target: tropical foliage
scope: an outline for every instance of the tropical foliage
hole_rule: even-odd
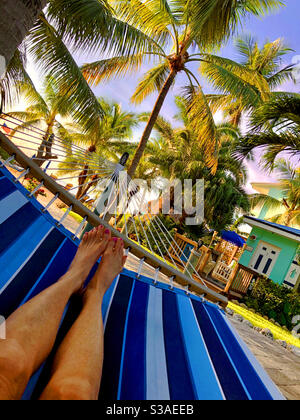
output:
[[[297,94],[286,94],[277,97],[264,104],[253,113],[251,121],[252,131],[242,138],[236,149],[236,155],[242,158],[250,156],[252,151],[257,148],[262,148],[266,150],[263,158],[267,167],[271,169],[278,155],[283,152],[287,153],[291,157],[296,157],[300,158],[300,96]]]
[[[218,168],[214,176],[207,167],[203,148],[199,143],[190,123],[190,118],[186,104],[183,99],[177,98],[177,102],[179,109],[177,119],[182,122],[182,128],[174,129],[169,121],[159,117],[155,126],[158,138],[147,145],[146,154],[148,160],[157,170],[156,174],[171,180],[178,179],[182,180],[187,179],[195,180],[204,178],[205,184],[205,221],[213,228],[217,230],[221,229],[232,224],[235,219],[236,213],[249,210],[249,201],[243,187],[247,179],[247,170],[241,162],[232,157],[232,152],[239,137],[239,131],[229,124],[225,124],[217,126],[221,140],[221,144]],[[183,213],[182,224],[187,216]]]
[[[153,40],[134,27],[117,19],[113,10],[108,4],[106,0],[49,0],[46,14],[41,13],[25,41],[26,50],[35,60],[35,64],[44,75],[51,74],[58,90],[63,94],[72,106],[71,113],[74,120],[82,125],[92,125],[102,112],[101,106],[85,80],[72,55],[79,52],[92,53],[96,51],[100,54],[115,54],[128,55],[136,51],[153,51],[158,49]],[[24,62],[20,62],[18,51],[9,65],[3,87],[6,91],[12,78],[22,81],[26,80],[23,66]]]
[[[58,158],[52,154],[51,136],[58,133],[62,127],[59,118],[63,118],[68,116],[70,112],[69,100],[58,90],[54,79],[49,75],[44,82],[43,92],[39,93],[29,77],[26,81],[17,83],[16,87],[22,94],[28,106],[24,111],[18,111],[10,112],[6,115],[13,117],[15,121],[19,121],[14,128],[11,134],[13,136],[17,133],[21,133],[30,130],[30,127],[35,126],[39,127],[45,130],[45,134],[36,154],[36,163],[41,167],[46,161]]]
[[[207,99],[214,113],[221,109],[232,125],[239,126],[241,122],[242,115],[254,110],[273,96],[281,95],[281,93],[275,91],[285,82],[290,81],[295,82],[293,74],[294,65],[283,65],[283,58],[292,50],[284,45],[283,39],[278,39],[272,42],[267,42],[260,48],[256,40],[250,36],[246,36],[235,39],[235,46],[240,59],[235,61],[222,57],[210,54],[204,55],[201,70],[217,91],[224,92],[220,94],[207,95]]]
[[[109,2],[114,8],[119,19],[134,28],[152,41],[153,50],[136,48],[131,54],[114,54],[109,58],[96,61],[83,67],[83,73],[90,84],[94,85],[114,77],[121,77],[126,74],[139,71],[144,64],[154,63],[154,67],[146,73],[140,82],[132,98],[133,102],[137,104],[141,102],[150,94],[158,91],[159,95],[129,169],[130,177],[134,174],[145,150],[153,128],[162,108],[164,102],[179,73],[184,73],[193,97],[192,108],[194,115],[201,113],[201,118],[191,118],[199,142],[205,146],[206,163],[215,171],[217,164],[217,155],[215,151],[219,144],[217,132],[208,103],[197,78],[189,67],[190,62],[203,62],[203,52],[219,46],[225,40],[232,35],[241,19],[250,14],[260,15],[279,6],[281,2],[273,0],[246,0],[240,3],[233,0],[221,0],[187,1],[179,0],[175,1],[159,0],[113,0]],[[249,78],[261,86],[261,77],[256,75],[253,71],[249,71]],[[248,73],[246,67],[243,73]]]
[[[300,296],[294,291],[282,286],[276,284],[270,280],[263,278],[259,278],[256,282],[249,296],[244,299],[248,307],[253,309],[275,321],[281,325],[286,327],[291,331],[295,326],[292,321],[294,317],[298,315],[300,310]]]
[[[262,194],[256,194],[251,197],[251,203],[253,207],[266,205],[269,209],[278,212],[269,220],[272,222],[288,226],[300,226],[300,168],[295,168],[289,161],[282,159],[278,159],[274,165],[274,169],[279,172],[279,181],[281,185],[283,197],[282,199],[278,199]]]
[[[60,127],[60,134],[65,140],[67,144],[65,148],[66,157],[59,166],[62,168],[73,168],[66,170],[62,169],[59,174],[73,174],[78,177],[78,183],[79,187],[76,198],[79,199],[85,196],[92,187],[96,185],[100,177],[106,175],[106,171],[101,172],[101,167],[104,166],[104,160],[108,158],[117,164],[122,154],[131,144],[126,140],[130,139],[132,135],[132,131],[138,124],[138,117],[133,113],[123,111],[120,105],[111,101],[109,102],[102,98],[97,99],[103,111],[103,116],[98,118],[89,128],[85,133],[79,131],[80,127],[70,126],[71,130],[67,131],[64,127]],[[86,156],[72,147],[72,145],[77,145],[86,148]]]

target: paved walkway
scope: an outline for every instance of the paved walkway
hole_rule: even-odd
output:
[[[240,335],[274,382],[283,394],[288,400],[300,400],[300,358],[285,349],[275,342],[250,328],[246,325],[230,317],[229,318],[230,322],[232,323]]]

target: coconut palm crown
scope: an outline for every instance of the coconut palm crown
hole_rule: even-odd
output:
[[[154,67],[146,73],[140,82],[132,98],[133,102],[137,104],[141,102],[151,93],[158,91],[159,95],[129,169],[129,174],[133,176],[145,149],[155,123],[168,93],[175,82],[179,73],[184,73],[193,92],[197,86],[197,100],[194,104],[195,108],[204,110],[204,115],[200,121],[195,122],[195,128],[200,142],[207,145],[206,152],[207,161],[210,166],[216,168],[215,148],[217,141],[217,134],[209,107],[198,80],[189,67],[189,63],[201,61],[203,52],[218,46],[225,40],[234,33],[242,18],[249,14],[260,15],[282,5],[282,2],[274,0],[247,0],[240,2],[233,0],[210,0],[194,1],[178,0],[174,1],[166,0],[113,0],[109,2],[114,8],[119,19],[135,28],[151,39],[156,46],[153,51],[136,49],[135,53],[114,55],[84,66],[83,73],[89,83],[95,85],[104,80],[108,80],[113,77],[121,77],[139,70],[143,64],[155,63]],[[261,85],[260,77],[254,81],[254,75],[251,71],[251,79],[257,86]]]

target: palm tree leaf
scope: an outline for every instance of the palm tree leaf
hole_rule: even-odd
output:
[[[153,68],[145,74],[143,79],[141,79],[137,88],[134,94],[131,99],[132,102],[136,104],[140,104],[145,98],[151,94],[156,91],[160,91],[165,83],[170,72],[169,62],[165,61]]]
[[[283,207],[282,202],[270,196],[262,194],[252,194],[254,195],[250,195],[249,199],[252,207],[253,209],[257,206],[266,206],[271,210],[278,210]]]
[[[102,81],[107,81],[113,78],[117,78],[126,76],[128,74],[137,72],[139,70],[145,59],[145,56],[142,54],[132,56],[123,56],[115,57],[98,61],[88,64],[82,65],[82,72],[85,78],[90,85],[98,85]]]
[[[29,36],[30,51],[35,57],[40,67],[47,74],[51,73],[57,87],[61,94],[69,101],[70,109],[70,113],[77,122],[87,126],[91,124],[102,115],[102,110],[100,105],[87,83],[72,56],[54,28],[49,23],[44,16],[42,16],[36,23]]]
[[[186,2],[186,13],[190,15],[190,25],[193,38],[197,40],[198,45],[202,48],[206,49],[211,47],[213,48],[218,44],[227,39],[234,33],[243,18],[250,14],[260,16],[278,7],[284,3],[276,0],[247,0],[239,2],[235,0],[208,0],[196,1],[190,0]]]
[[[261,100],[266,100],[269,96],[269,87],[264,77],[259,74],[255,71],[250,69],[245,66],[231,60],[213,55],[205,55],[199,70],[205,75],[215,88],[224,92],[231,94],[236,98],[240,98],[241,102],[248,108],[256,104],[260,103]]]
[[[33,83],[30,78],[25,68],[26,64],[26,50],[24,45],[21,45],[12,58],[7,68],[6,72],[4,76],[0,81],[1,108],[11,107],[18,101],[21,94],[20,88],[25,81],[29,85],[33,86]]]
[[[296,83],[295,76],[294,78],[294,73],[295,65],[288,65],[274,74],[267,78],[267,81],[271,89],[281,85],[282,84],[289,81]]]
[[[270,122],[272,127],[280,123],[284,123],[290,121],[300,127],[300,96],[290,95],[283,95],[274,95],[272,99],[266,103],[261,105],[252,115],[251,119],[251,123],[254,130],[260,130],[264,128],[270,128]]]
[[[272,132],[268,133],[253,134],[249,134],[240,139],[240,142],[237,146],[234,155],[237,158],[242,159],[248,156],[254,149],[259,148],[267,148],[267,151],[263,158],[266,160],[267,167],[271,167],[275,160],[278,155],[283,151],[293,156],[300,156],[300,138],[297,138],[289,133],[279,135]]]
[[[215,173],[217,168],[220,143],[215,123],[211,110],[201,87],[199,86],[196,91],[186,88],[185,95],[186,100],[189,105],[189,117],[193,128],[198,139],[199,145],[203,148],[205,155],[205,160],[212,173]]]
[[[177,23],[173,14],[172,13],[167,1],[163,0],[148,0],[145,2],[141,0],[126,0],[120,1],[116,0],[111,2],[115,9],[118,17],[134,27],[140,30],[145,34],[153,39],[162,46],[171,40],[171,36],[169,26]]]
[[[155,129],[164,139],[167,143],[169,148],[170,147],[174,147],[175,143],[175,136],[176,134],[171,124],[171,123],[161,116],[159,116],[155,124]],[[143,113],[139,115],[139,120],[143,122],[148,122],[150,115],[150,113]],[[151,147],[151,143],[149,146]]]
[[[114,16],[113,11],[106,0],[51,0],[47,13],[57,30],[58,35],[62,37],[64,41],[76,51],[84,51],[90,53],[95,53],[95,51],[104,52],[117,56],[128,55],[134,55],[143,51],[158,51],[160,49],[156,42],[145,33],[129,24],[118,19]]]

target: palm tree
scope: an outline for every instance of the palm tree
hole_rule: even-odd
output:
[[[173,128],[172,123],[159,116],[154,127],[159,136],[155,141],[151,141],[147,146],[146,156],[153,165],[158,165],[163,176],[171,179],[178,178],[182,180],[187,179],[200,179],[211,175],[206,165],[206,161],[203,152],[203,147],[199,143],[194,131],[188,110],[188,105],[184,98],[176,97],[176,103],[179,111],[175,118],[183,124],[178,128]],[[243,164],[232,156],[232,152],[235,148],[240,136],[240,130],[228,123],[222,123],[216,126],[216,130],[221,144],[219,156],[219,169],[229,171],[235,178],[237,184],[242,185],[246,182],[247,172]],[[143,114],[140,118],[145,121],[147,114]]]
[[[39,93],[33,84],[30,79],[22,83],[19,89],[23,96],[29,106],[23,111],[7,113],[8,115],[23,121],[13,129],[12,136],[17,132],[23,132],[32,126],[40,126],[45,129],[45,134],[41,143],[37,151],[35,163],[42,167],[46,160],[50,160],[58,157],[52,156],[52,145],[53,141],[48,139],[53,139],[52,135],[56,133],[61,126],[61,122],[59,122],[58,117],[67,117],[70,112],[70,106],[68,98],[67,98],[58,91],[55,85],[55,80],[49,76],[44,80],[44,87],[42,95]]]
[[[295,81],[293,75],[294,65],[282,66],[282,58],[292,50],[285,46],[282,39],[278,39],[273,42],[266,42],[261,49],[256,40],[250,36],[245,36],[235,40],[235,47],[240,57],[240,61],[235,61],[222,57],[210,54],[205,56],[200,68],[202,72],[217,90],[223,94],[207,95],[207,99],[213,111],[222,110],[231,123],[236,126],[239,126],[243,114],[253,110],[260,106],[263,102],[280,93],[274,91],[278,89],[283,82],[290,81]],[[260,78],[260,86],[255,85]]]
[[[7,51],[5,55],[9,67],[11,58],[15,52],[17,46],[25,36],[27,31],[21,30],[22,25],[31,30],[25,40],[26,49],[35,60],[35,64],[42,70],[43,74],[52,76],[55,81],[56,87],[69,101],[72,106],[71,113],[74,120],[82,125],[93,125],[102,113],[102,108],[85,80],[72,55],[70,49],[75,53],[93,53],[97,51],[102,54],[106,53],[129,54],[135,51],[153,51],[157,49],[156,45],[153,40],[135,28],[126,23],[122,22],[116,18],[112,9],[105,0],[52,0],[40,2],[36,0],[27,1],[23,0],[12,1],[4,0],[0,7],[0,14],[4,7],[9,14],[14,17],[1,23],[1,30],[0,53]],[[20,31],[14,32],[12,36],[7,35],[14,29],[19,21]],[[45,13],[41,12],[42,8],[34,8],[41,3],[42,7],[48,3]],[[20,21],[15,18],[24,12]],[[6,11],[0,18],[7,15]],[[25,12],[24,5],[28,6]],[[18,8],[19,3],[24,4]]]
[[[220,124],[217,128],[221,141],[218,170],[213,176],[207,167],[202,148],[190,124],[188,110],[183,99],[176,98],[180,109],[176,118],[186,124],[182,128],[174,129],[168,121],[160,117],[156,121],[155,129],[159,134],[157,139],[148,143],[145,155],[150,163],[156,168],[156,175],[160,175],[169,179],[191,179],[195,181],[199,179],[204,179],[205,195],[205,219],[214,229],[219,230],[232,224],[237,212],[245,212],[250,209],[248,197],[243,188],[247,180],[247,170],[241,162],[232,157],[232,152],[239,137],[239,130],[228,124]],[[184,213],[182,220],[186,217]]]
[[[296,95],[289,94],[277,97],[264,104],[253,113],[251,121],[253,130],[244,137],[240,139],[240,141],[236,148],[235,155],[241,159],[249,157],[252,151],[257,148],[265,148],[266,152],[263,158],[267,167],[272,169],[277,156],[284,151],[291,156],[300,156],[300,95]]]
[[[282,187],[283,195],[283,199],[278,199],[262,194],[256,194],[251,197],[251,203],[253,208],[259,205],[268,206],[269,210],[279,211],[276,215],[270,218],[269,221],[287,226],[292,226],[299,227],[300,223],[300,169],[293,166],[288,160],[282,159],[278,159],[274,165],[274,169],[280,172],[280,177],[279,181]]]
[[[161,0],[115,0],[110,3],[115,7],[117,15],[120,19],[136,28],[150,38],[157,47],[155,51],[137,50],[130,54],[115,55],[111,58],[98,61],[84,66],[83,73],[90,84],[97,84],[103,80],[107,80],[114,76],[120,76],[139,70],[142,64],[155,60],[155,67],[148,71],[139,84],[132,98],[133,102],[137,104],[141,102],[151,93],[158,91],[159,95],[129,169],[129,175],[133,176],[146,147],[152,131],[167,96],[177,77],[181,72],[185,73],[193,91],[195,90],[193,85],[196,81],[198,93],[197,103],[206,115],[195,127],[198,131],[198,139],[204,144],[216,145],[216,133],[211,113],[204,94],[196,77],[189,68],[189,63],[201,61],[203,52],[219,45],[234,32],[240,19],[248,14],[260,15],[282,4],[275,0],[246,0],[240,3],[233,0],[222,1],[216,0],[193,1],[179,0],[175,1]],[[212,156],[214,152],[207,147],[207,161],[212,166],[216,166],[216,157]],[[258,81],[250,71],[253,82],[260,86],[261,76]],[[204,130],[202,122],[205,118],[209,122]]]
[[[132,138],[132,131],[138,124],[138,118],[134,113],[123,111],[120,104],[100,98],[98,100],[105,114],[95,122],[85,133],[75,132],[71,132],[67,133],[63,127],[60,133],[70,145],[75,144],[83,147],[87,147],[86,154],[87,158],[85,162],[81,154],[79,157],[71,148],[66,151],[66,158],[61,165],[63,167],[74,167],[73,171],[68,171],[63,173],[71,173],[78,174],[78,183],[79,187],[75,198],[80,199],[85,196],[92,187],[97,184],[100,177],[105,175],[99,170],[95,171],[95,168],[90,168],[90,162],[93,162],[92,166],[95,167],[97,160],[110,159],[117,164],[123,152],[132,147],[131,143],[125,140]],[[71,128],[75,128],[74,124]]]
[[[24,48],[20,47],[15,53],[8,65],[5,73],[4,77],[0,78],[0,116],[5,108],[13,106],[15,101],[19,98],[22,83],[32,84],[31,80],[25,69],[26,65],[26,52]]]
[[[6,57],[5,58],[6,63],[8,66],[17,49],[21,44],[28,32],[32,27],[42,10],[47,5],[47,0],[33,0],[29,1],[21,0],[1,0],[0,7],[0,56]]]

